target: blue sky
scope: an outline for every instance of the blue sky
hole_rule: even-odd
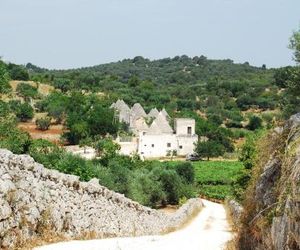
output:
[[[247,61],[251,64],[259,66],[265,64],[269,67],[276,67],[295,64],[292,60],[292,53],[287,47],[289,38],[293,31],[300,27],[300,0],[294,0],[25,0],[0,0],[0,55],[4,60],[22,64],[29,62],[46,68],[70,68],[87,66],[141,56],[154,59],[186,54],[190,56],[204,55],[209,58],[220,59],[229,58],[242,63]]]

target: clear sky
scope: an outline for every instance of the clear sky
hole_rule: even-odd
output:
[[[28,62],[47,68],[70,68],[88,66],[140,56],[155,59],[185,54],[189,56],[204,55],[209,58],[220,59],[230,58],[237,62],[243,62],[247,61],[251,64],[259,66],[266,64],[268,68],[295,64],[292,60],[292,53],[287,47],[289,38],[293,31],[300,27],[300,0],[0,0],[0,55],[5,60],[20,64],[24,64]]]

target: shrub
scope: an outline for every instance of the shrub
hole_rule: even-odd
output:
[[[26,83],[19,83],[16,89],[17,93],[25,99],[27,100],[31,98],[36,98],[38,96],[38,92],[37,88],[30,85]]]
[[[135,172],[131,182],[130,183],[130,192],[129,197],[147,206],[156,207],[162,204],[166,199],[166,195],[163,190],[161,183],[159,181],[155,181],[155,177],[152,173],[147,170],[143,169],[135,171]]]
[[[37,129],[44,131],[49,129],[51,122],[51,118],[49,117],[43,117],[45,118],[40,118],[36,120],[36,123]]]
[[[8,73],[6,64],[4,63],[0,60],[0,93],[5,94],[10,92],[11,90],[11,86],[9,84],[10,76],[9,78],[9,73]]]
[[[249,130],[254,130],[258,129],[262,127],[262,119],[260,117],[253,115],[255,116],[253,116],[250,118],[248,126],[247,126]]]
[[[200,157],[207,157],[208,161],[210,158],[211,157],[217,157],[223,155],[225,152],[225,147],[221,144],[215,141],[214,141],[208,140],[210,141],[198,142],[198,143],[195,150]]]
[[[181,179],[175,170],[169,170],[166,169],[162,170],[159,176],[159,180],[162,184],[163,190],[165,191],[166,195],[166,202],[170,204],[178,204],[180,198],[181,198],[180,194],[182,183]]]
[[[252,135],[253,136],[249,135],[250,136],[247,136],[246,140],[243,146],[240,154],[239,159],[243,164],[246,169],[251,169],[254,165],[255,158],[257,154],[255,143],[256,139],[257,139],[256,136]]]
[[[29,74],[26,68],[23,66],[10,63],[8,64],[8,68],[11,78],[14,80],[23,80],[25,81],[29,80]]]
[[[188,162],[184,162],[186,163],[181,163],[177,165],[175,169],[178,174],[183,178],[186,183],[193,184],[194,182],[195,174],[195,170],[192,164]]]
[[[26,152],[31,141],[28,133],[23,132],[16,127],[16,122],[14,118],[10,117],[1,117],[0,120],[0,146],[1,148],[5,148],[12,151],[12,152],[17,154],[21,154]]]
[[[28,153],[38,162],[44,165],[45,167],[50,168],[55,168],[60,159],[63,157],[64,151],[56,145],[46,140],[42,139],[36,139],[38,140],[33,140],[29,147]]]
[[[29,120],[32,119],[34,114],[33,113],[33,108],[26,102],[24,103],[19,105],[19,106],[16,111],[16,116],[20,121],[24,122]]]

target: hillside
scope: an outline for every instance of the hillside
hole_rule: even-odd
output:
[[[52,70],[42,69],[31,64],[26,64],[32,79],[46,82],[50,82],[56,87],[64,90],[79,89],[98,91],[103,91],[111,94],[112,97],[117,97],[122,98],[130,104],[137,102],[143,103],[147,106],[167,106],[168,110],[177,109],[200,109],[208,105],[205,101],[210,100],[211,103],[229,106],[224,109],[230,109],[235,107],[239,109],[246,109],[251,106],[266,109],[275,107],[274,100],[277,93],[276,87],[272,84],[274,69],[266,69],[265,65],[258,67],[251,66],[247,62],[243,64],[236,64],[231,60],[210,60],[203,56],[190,58],[186,56],[177,56],[173,58],[166,58],[152,61],[141,57],[136,57],[132,59],[125,59],[118,62],[105,64],[77,69],[65,70]],[[218,101],[215,100],[217,96],[222,98]],[[246,92],[250,95],[245,96]]]

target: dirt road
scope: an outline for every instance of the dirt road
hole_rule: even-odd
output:
[[[81,241],[73,241],[64,243],[60,243],[37,248],[39,250],[80,250],[84,249],[91,250],[169,250],[212,250],[223,249],[226,242],[230,240],[232,236],[232,232],[230,231],[230,227],[226,219],[225,209],[222,205],[208,201],[203,200],[205,206],[202,210],[189,225],[182,229],[172,233],[164,235],[156,236],[131,237],[127,238],[116,238],[99,240]]]

